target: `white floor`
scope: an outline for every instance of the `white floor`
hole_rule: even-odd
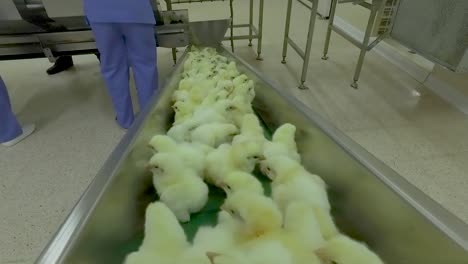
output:
[[[327,118],[351,137],[410,181],[463,220],[468,223],[468,191],[468,136],[468,118],[402,71],[372,52],[367,57],[360,83],[360,90],[354,90],[349,87],[358,53],[356,48],[337,35],[333,34],[329,61],[320,60],[326,25],[324,21],[318,20],[307,84],[311,89],[303,91],[296,88],[302,63],[290,48],[288,65],[280,64],[285,4],[279,0],[269,0],[265,8],[264,62],[255,61],[254,49],[247,47],[246,42],[237,42],[237,53],[279,83],[286,89]],[[74,69],[50,77],[44,72],[50,63],[45,59],[0,62],[0,72],[8,87],[14,110],[22,122],[35,122],[38,126],[38,131],[25,141],[11,149],[0,148],[0,246],[0,263],[32,263],[52,236],[96,173],[125,132],[115,124],[113,111],[100,75],[98,63],[95,56],[76,56]],[[208,13],[210,18],[226,17],[228,13],[227,2],[191,5],[191,19],[196,20],[204,19]],[[292,37],[304,45],[308,12],[296,5],[294,11]],[[162,79],[172,69],[170,50],[159,49],[159,65]],[[236,1],[236,8],[240,20],[245,20],[247,13],[247,0]]]

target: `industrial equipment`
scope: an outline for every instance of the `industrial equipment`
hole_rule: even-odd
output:
[[[364,241],[388,263],[465,264],[468,259],[468,226],[444,209],[396,173],[307,107],[220,44],[230,21],[223,20],[191,24],[191,34],[196,44],[216,44],[220,53],[236,63],[239,70],[255,82],[256,96],[253,107],[268,130],[272,131],[284,123],[293,123],[297,128],[297,143],[304,163],[310,171],[319,175],[326,181],[332,207],[332,212],[341,231],[357,239]],[[151,175],[145,168],[146,162],[152,154],[146,144],[153,135],[165,133],[170,125],[174,114],[171,108],[171,96],[178,86],[186,57],[182,56],[165,86],[154,95],[152,102],[142,111],[133,125],[116,148],[37,261],[41,264],[62,263],[121,263],[128,253],[137,249],[143,237],[145,207],[156,198]]]
[[[58,56],[92,53],[96,53],[96,48],[92,32],[83,13],[81,0],[68,1],[46,0],[30,0],[26,1],[6,0],[0,2],[0,60],[29,58],[46,57],[53,63]],[[155,32],[158,42],[158,46],[171,48],[187,46],[189,42],[188,27],[188,12],[183,10],[160,11],[163,22],[155,27]],[[153,12],[159,12],[156,8]]]
[[[372,49],[387,37],[391,37],[432,62],[437,63],[455,72],[468,72],[468,42],[466,37],[468,33],[468,2],[463,0],[440,1],[436,0],[373,0],[369,1],[361,0],[332,0],[330,15],[322,59],[327,61],[331,35],[333,30],[360,49],[360,53],[351,86],[357,88],[366,53]],[[363,39],[357,39],[335,25],[334,21],[337,4],[351,3],[370,10],[370,14]],[[306,78],[307,62],[303,66],[302,83]],[[287,22],[285,35],[290,30]],[[291,9],[287,8],[287,16],[290,16]],[[309,32],[313,32],[313,29],[309,28]],[[304,88],[302,84],[299,88]],[[310,23],[309,27],[314,25]]]
[[[249,39],[249,46],[252,46],[252,40],[257,38],[257,60],[262,60],[261,54],[262,52],[263,25],[264,5],[264,0],[259,0],[258,26],[254,26],[254,0],[249,0],[249,24],[234,24],[234,15],[233,0],[164,0],[166,4],[168,10],[172,10],[174,4],[195,3],[209,3],[215,1],[229,1],[230,9],[230,19],[231,17],[230,34],[225,39],[231,41],[231,48],[234,53],[234,40],[242,40]],[[234,35],[234,28],[248,28],[249,31],[248,35]],[[173,56],[175,62],[177,59],[175,49],[173,49]]]
[[[282,63],[285,64],[286,60],[288,44],[294,49],[303,60],[303,65],[301,77],[301,84],[299,85],[299,89],[307,89],[305,83],[307,76],[308,67],[310,60],[311,47],[312,43],[315,26],[316,17],[317,17],[318,0],[306,0],[311,3],[311,7],[305,2],[301,0],[296,0],[311,11],[309,22],[308,32],[305,53],[289,36],[290,26],[293,0],[288,0],[285,31],[284,35],[283,48],[283,58]]]

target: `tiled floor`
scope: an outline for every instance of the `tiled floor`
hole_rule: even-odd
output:
[[[468,223],[468,191],[468,118],[405,73],[372,52],[367,57],[358,91],[349,87],[358,53],[354,47],[334,34],[330,51],[330,61],[320,61],[326,23],[318,20],[309,70],[308,90],[304,91],[296,89],[302,64],[290,48],[287,65],[280,64],[284,16],[284,1],[269,0],[265,10],[264,62],[254,60],[254,51],[243,42],[238,42],[236,52],[242,57],[279,83],[304,102],[327,118],[351,137],[410,181],[463,220]],[[10,149],[0,148],[0,256],[0,263],[32,263],[46,244],[124,133],[114,122],[114,115],[99,72],[98,64],[94,56],[76,56],[74,69],[55,76],[46,76],[45,71],[49,65],[46,59],[0,62],[0,72],[7,84],[15,111],[22,122],[35,122],[38,126],[38,131],[20,145]],[[191,20],[199,20],[208,18],[222,18],[228,15],[227,3],[191,4]],[[292,35],[301,44],[305,43],[307,12],[295,5]],[[172,69],[170,50],[160,49],[159,54],[159,65],[162,78]],[[245,21],[247,16],[246,0],[236,1],[237,19]]]

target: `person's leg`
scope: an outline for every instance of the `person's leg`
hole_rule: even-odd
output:
[[[117,121],[123,128],[127,128],[131,126],[134,120],[134,115],[129,86],[129,68],[127,56],[127,51],[123,34],[119,25],[114,23],[93,23],[91,26],[100,55],[101,64],[101,71],[113,103],[117,117]]]
[[[55,62],[53,66],[46,70],[49,75],[53,75],[61,72],[66,70],[70,68],[74,65],[73,60],[71,56],[60,56]]]
[[[142,24],[130,23],[128,24],[122,24],[122,29],[124,33],[125,37],[128,57],[130,66],[132,67],[136,84],[139,102],[141,110],[147,105],[152,95],[158,87],[158,74],[157,65],[156,42],[154,32],[154,26],[149,24]]]
[[[2,143],[15,139],[23,133],[22,129],[13,113],[12,114],[11,106],[8,93],[5,85],[3,81],[0,76],[0,143]]]

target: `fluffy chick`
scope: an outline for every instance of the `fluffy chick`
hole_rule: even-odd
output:
[[[311,209],[315,213],[320,226],[323,237],[327,239],[336,235],[338,231],[330,215],[330,211],[331,207],[328,199],[325,182],[319,176],[311,174],[306,170],[297,162],[287,157],[279,156],[263,161],[260,166],[262,172],[273,180],[272,187],[272,197],[284,213],[289,204],[300,201],[308,203]]]
[[[134,252],[128,255],[125,261],[126,264],[167,263],[176,256],[185,250],[189,247],[184,231],[174,215],[164,203],[159,202],[155,202],[147,206],[145,220],[145,235],[142,244],[137,252]]]
[[[247,247],[243,247],[237,248],[221,254],[212,252],[208,253],[210,257],[211,263],[216,264],[293,264],[292,259],[289,251],[284,247],[280,241],[270,240],[266,241],[259,241],[259,243],[252,244]]]
[[[189,100],[185,100],[187,101],[176,101],[172,107],[174,109],[175,115],[174,120],[174,124],[178,124],[190,118],[195,110],[196,109],[196,105]]]
[[[220,211],[218,215],[218,220],[216,226],[203,226],[199,228],[194,238],[193,242],[193,246],[199,250],[203,252],[225,252],[234,247],[239,243],[239,239],[236,235],[240,227],[238,222],[228,213],[224,211]]]
[[[153,182],[161,201],[163,201],[172,211],[176,216],[179,221],[184,222],[190,221],[190,214],[193,213],[198,212],[206,205],[208,198],[208,187],[198,175],[195,171],[181,167],[182,159],[176,155],[167,153],[156,153],[151,159],[148,165],[153,173]]]
[[[258,118],[255,114],[247,114],[243,116],[243,117],[240,134],[234,137],[233,142],[233,143],[237,143],[249,141],[256,141],[263,149],[263,145],[265,141],[264,133],[263,128],[260,124],[260,122]]]
[[[302,241],[303,246],[311,250],[315,250],[323,246],[325,241],[322,235],[320,226],[317,218],[314,211],[311,208],[309,204],[301,201],[289,204],[286,210],[284,218],[284,230],[294,237],[299,241]]]
[[[202,144],[196,143],[189,143],[185,142],[179,143],[177,142],[169,136],[163,135],[156,135],[149,141],[149,146],[156,152],[169,153],[173,153],[181,159],[183,164],[185,168],[192,169],[201,176],[205,168],[205,161],[206,155],[213,149],[208,146]]]
[[[284,124],[276,130],[272,137],[272,141],[266,141],[264,147],[264,154],[267,159],[272,158],[276,156],[286,156],[298,162],[301,162],[301,158],[297,150],[297,146],[295,141],[295,137],[296,127],[291,124]]]
[[[250,173],[254,170],[256,165],[263,157],[262,149],[259,145],[251,142],[243,142],[230,145],[228,144],[223,144],[207,155],[206,160],[205,180],[217,186],[221,184],[223,178],[233,171],[241,171]]]
[[[321,248],[316,251],[318,256],[326,263],[328,263],[331,261],[338,264],[383,264],[383,261],[365,245],[349,238],[343,235],[339,235],[327,241],[325,245]]]
[[[227,197],[221,209],[233,215],[232,216],[242,223],[241,232],[240,232],[247,240],[255,238],[280,229],[283,222],[281,212],[271,198],[266,197],[262,195],[246,191],[238,191]]]
[[[260,195],[264,195],[264,190],[259,180],[254,176],[248,173],[240,171],[234,171],[230,173],[225,177],[221,180],[220,186],[228,196],[233,194],[234,192],[241,191],[245,191],[255,193]]]
[[[204,124],[198,127],[191,132],[191,141],[200,143],[205,144],[212,147],[216,147],[224,143],[230,142],[234,136],[238,133],[238,129],[235,125],[231,124],[223,123],[210,123],[208,124]]]

